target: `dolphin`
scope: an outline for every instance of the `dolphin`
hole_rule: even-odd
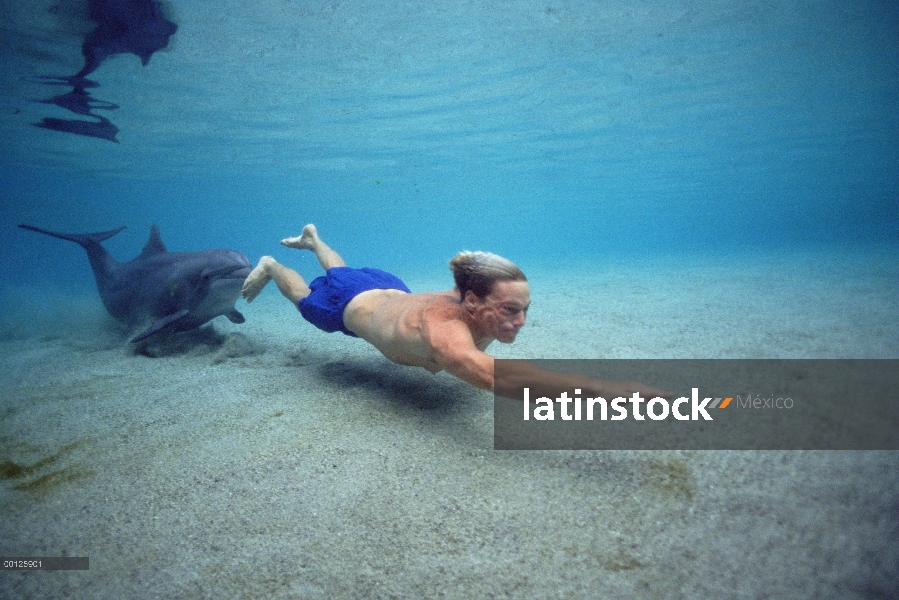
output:
[[[196,328],[222,314],[235,323],[244,323],[245,317],[234,308],[244,281],[251,271],[251,265],[245,254],[227,249],[218,249],[195,252],[168,252],[161,239],[158,227],[153,224],[149,239],[141,254],[130,261],[122,263],[114,259],[100,243],[121,231],[124,227],[104,232],[81,234],[57,233],[21,223],[20,228],[75,242],[86,250],[103,304],[112,317],[130,326],[141,325],[152,319],[152,323],[130,341],[135,344],[161,331],[184,331]]]

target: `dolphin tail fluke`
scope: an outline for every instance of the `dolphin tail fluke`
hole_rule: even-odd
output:
[[[116,234],[126,227],[121,227],[105,232],[81,234],[71,234],[55,232],[24,224],[20,224],[19,228],[37,232],[66,240],[75,242],[87,249],[90,244],[94,243],[98,244]]]
[[[24,224],[19,224],[20,228],[75,242],[82,246],[86,251],[102,297],[106,282],[112,275],[117,263],[101,244],[105,240],[120,232],[124,227],[104,232],[80,234],[72,234],[55,232]]]

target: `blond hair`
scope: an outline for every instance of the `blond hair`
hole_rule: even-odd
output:
[[[491,253],[478,251],[463,251],[456,255],[449,263],[456,285],[463,299],[467,291],[471,291],[480,298],[486,297],[491,291],[494,283],[498,281],[528,281],[523,272],[513,263],[507,259]]]

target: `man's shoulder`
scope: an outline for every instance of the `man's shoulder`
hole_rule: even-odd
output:
[[[458,350],[465,348],[475,348],[471,330],[464,317],[464,311],[456,296],[449,294],[439,294],[423,309],[421,317],[421,330],[424,337],[434,349],[446,347]]]
[[[458,296],[451,291],[445,292],[434,292],[422,295],[424,317],[428,320],[439,321],[447,321],[462,320],[462,315],[461,306],[458,300]]]

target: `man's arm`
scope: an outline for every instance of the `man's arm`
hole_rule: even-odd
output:
[[[428,336],[435,359],[441,367],[449,373],[479,388],[488,390],[505,397],[520,398],[521,389],[529,387],[531,397],[554,396],[563,390],[578,388],[586,395],[611,399],[618,397],[630,398],[636,392],[646,398],[660,397],[671,398],[674,394],[637,383],[604,380],[577,374],[562,373],[544,369],[521,360],[504,367],[499,380],[495,375],[495,359],[477,348],[467,327],[460,321],[445,321],[436,326],[432,326]]]
[[[526,387],[530,389],[530,398],[544,397],[554,397],[562,391],[581,389],[584,396],[601,397],[610,400],[617,397],[629,398],[638,392],[642,397],[649,399],[654,397],[673,398],[672,393],[633,382],[624,382],[599,379],[583,375],[557,372],[541,368],[524,361],[504,363],[501,373],[494,378],[494,392],[498,395],[515,399],[521,399],[521,390]]]
[[[492,391],[494,387],[494,358],[477,348],[467,326],[459,320],[447,320],[436,324],[429,324],[427,338],[433,357],[441,368],[451,374],[479,388]]]

